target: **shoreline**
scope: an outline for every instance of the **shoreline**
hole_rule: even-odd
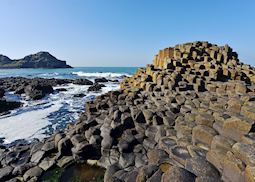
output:
[[[104,93],[108,90],[116,88],[119,82],[114,81],[103,78],[96,78],[93,82],[86,79],[51,79],[35,78],[13,77],[6,78],[0,78],[0,87],[4,88],[2,94],[3,98],[0,99],[8,103],[19,103],[20,107],[9,107],[10,111],[7,110],[1,114],[0,121],[4,122],[0,127],[1,136],[8,136],[6,139],[12,140],[6,143],[1,142],[1,145],[10,146],[20,143],[29,143],[35,133],[31,133],[31,137],[29,137],[27,142],[17,136],[23,137],[19,132],[16,137],[14,134],[19,131],[25,134],[27,132],[21,130],[25,123],[27,123],[29,128],[33,126],[38,128],[39,133],[42,127],[37,124],[42,123],[48,124],[52,123],[52,127],[60,127],[64,129],[61,125],[65,126],[65,122],[70,123],[69,119],[75,119],[78,113],[82,112],[85,101],[91,99],[96,95]],[[39,97],[35,94],[43,89],[47,89],[49,90]],[[10,124],[12,122],[17,131],[13,130]],[[26,89],[31,87],[31,84],[33,88],[29,93]],[[63,114],[66,113],[66,116],[61,117],[59,114]],[[60,116],[53,116],[54,112]],[[49,135],[47,130],[46,133],[41,135]],[[61,120],[61,124],[55,120]],[[69,111],[72,112],[72,116],[68,113]],[[80,104],[80,106],[76,106],[73,104]],[[4,105],[0,103],[1,108]],[[31,132],[33,131],[37,128],[33,128]],[[17,138],[19,140],[13,139],[13,137]],[[32,95],[32,99],[28,97]],[[7,131],[12,133],[8,134]],[[2,140],[5,140],[3,137]],[[58,130],[60,129],[53,129]]]
[[[207,181],[242,181],[246,179],[252,179],[255,171],[253,158],[255,149],[254,111],[255,107],[255,69],[251,66],[240,63],[237,54],[228,45],[219,46],[205,42],[192,42],[161,50],[154,60],[152,64],[138,70],[132,77],[124,79],[121,83],[121,89],[103,94],[86,103],[85,110],[73,125],[69,125],[66,130],[55,134],[46,139],[30,145],[19,146],[2,151],[2,155],[0,174],[1,180],[8,180],[17,176],[21,177],[25,181],[36,181],[46,171],[55,166],[64,167],[71,163],[97,159],[99,165],[106,169],[104,177],[104,182],[123,181],[151,182],[158,181],[166,182],[171,180],[200,182]]]

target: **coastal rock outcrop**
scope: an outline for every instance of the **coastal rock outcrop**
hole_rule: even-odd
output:
[[[21,103],[12,101],[7,101],[4,99],[0,99],[0,114],[7,112],[10,110],[16,109],[17,108],[21,106]]]
[[[255,181],[255,164],[254,160],[255,148],[255,72],[254,68],[239,61],[238,56],[228,45],[219,46],[206,42],[199,41],[179,45],[160,51],[152,63],[145,68],[140,68],[131,78],[125,78],[121,84],[121,89],[98,96],[95,100],[86,103],[85,111],[75,124],[71,125],[64,131],[42,141],[28,145],[4,149],[1,154],[1,179],[7,180],[14,178],[27,180],[31,179],[38,180],[39,176],[53,166],[65,166],[74,162],[79,162],[90,159],[97,160],[97,165],[106,168],[104,182],[123,181],[134,181],[138,182],[147,181],[189,181],[202,182],[217,181],[236,182]],[[20,169],[17,173],[9,175],[8,170],[13,167]],[[25,163],[17,162],[18,158]]]
[[[67,66],[66,61],[59,60],[47,52],[37,52],[39,53],[29,55],[24,57],[25,58],[12,60],[11,59],[3,55],[0,55],[0,68],[70,68],[72,67],[68,65]]]
[[[27,85],[24,89],[25,94],[28,96],[29,96],[29,98],[34,100],[38,100],[42,98],[47,94],[53,93],[53,87],[50,85],[46,84],[32,83],[34,84]]]
[[[2,98],[4,96],[5,92],[6,91],[2,88],[0,88],[0,98]]]

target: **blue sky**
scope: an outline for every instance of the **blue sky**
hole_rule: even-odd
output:
[[[243,62],[255,65],[255,0],[192,0],[180,0],[176,1],[166,0],[59,0],[1,0],[0,3],[0,53],[8,56],[11,58],[20,58],[26,55],[40,51],[48,51],[58,58],[69,61],[67,62],[74,66],[144,66],[152,61],[153,57],[159,49],[190,41],[205,40],[222,45],[227,43],[239,53],[239,57]]]

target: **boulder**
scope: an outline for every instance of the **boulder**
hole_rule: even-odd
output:
[[[227,152],[227,153],[223,159],[223,168],[222,177],[223,181],[239,182],[243,182],[244,180],[244,174],[245,166],[241,160],[235,157],[233,153],[229,152]]]
[[[0,168],[0,181],[4,181],[10,179],[11,178],[12,170],[13,172],[13,167],[9,166],[5,166],[5,167]]]
[[[25,174],[23,176],[24,180],[27,181],[34,177],[39,177],[42,173],[43,171],[40,167],[36,166],[32,168],[25,172]]]
[[[0,99],[0,113],[8,112],[8,111],[18,108],[22,105],[20,102],[8,101]]]
[[[44,156],[45,155],[45,151],[42,151],[40,150],[38,151],[32,155],[31,160],[30,161],[34,163],[38,164]]]
[[[214,117],[210,114],[205,113],[202,113],[198,114],[195,118],[195,122],[199,125],[204,125],[212,127],[214,122]]]
[[[96,92],[101,91],[102,87],[106,87],[105,86],[104,84],[95,83],[95,84],[89,87],[88,90],[90,92]]]
[[[255,144],[249,144],[237,143],[233,145],[232,150],[233,148],[233,153],[247,165],[255,166]]]
[[[40,162],[39,167],[41,168],[45,171],[46,171],[52,167],[55,163],[55,162],[54,158],[45,158]]]
[[[73,79],[73,84],[82,85],[93,85],[93,82],[87,79],[75,79],[74,81]]]
[[[216,179],[219,179],[220,177],[219,173],[213,165],[208,162],[207,162],[205,158],[199,157],[195,157],[197,158],[191,158],[186,160],[185,167],[185,169],[196,175],[197,177],[200,176],[208,176],[212,177]]]
[[[108,80],[107,79],[103,77],[104,78],[97,78],[95,79],[95,83],[97,83],[108,82]]]
[[[136,181],[139,182],[147,181],[158,169],[157,165],[151,165],[153,164],[145,166],[144,166],[140,168],[138,174],[136,178]]]
[[[217,132],[213,129],[207,126],[203,125],[197,125],[197,126],[193,128],[192,133],[192,138],[193,144],[197,144],[198,143],[203,144],[205,148],[207,148],[211,146],[211,142],[212,142],[214,136],[217,135]]]
[[[161,182],[170,182],[168,181],[175,182],[195,182],[195,180],[196,176],[188,171],[184,169],[177,167],[170,167],[172,168],[168,168],[170,169],[162,175]]]
[[[243,135],[247,134],[250,130],[251,129],[251,125],[245,118],[241,118],[233,116],[233,117],[226,119],[223,124],[222,135],[226,137],[230,138],[239,142]]]
[[[74,163],[74,160],[72,156],[63,156],[62,158],[57,161],[57,166],[61,167],[62,168],[66,167]]]
[[[24,90],[26,95],[30,97],[30,99],[34,100],[38,100],[43,98],[47,94],[53,93],[53,91],[54,91],[52,86],[50,85],[37,83],[33,83],[31,84],[27,86],[26,86]]]

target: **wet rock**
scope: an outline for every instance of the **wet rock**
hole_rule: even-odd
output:
[[[0,181],[4,181],[10,179],[12,172],[13,168],[10,166],[5,166],[7,167],[0,168]]]
[[[42,147],[42,151],[46,151],[44,152],[49,153],[55,150],[55,142],[53,141],[47,141]]]
[[[163,161],[165,158],[169,158],[169,156],[165,151],[158,149],[153,149],[147,152],[147,154],[149,163],[153,164],[157,164],[161,162],[159,161]]]
[[[175,182],[195,182],[195,175],[189,172],[184,169],[176,167],[171,167],[167,172],[163,174],[161,181],[162,182],[170,182],[168,181]]]
[[[104,78],[97,78],[95,79],[95,83],[97,83],[108,82],[108,80],[107,79],[103,77]]]
[[[188,151],[185,147],[180,146],[176,146],[171,149],[170,157],[171,157],[176,161],[184,166],[186,161],[187,160],[191,158],[191,157]]]
[[[89,87],[88,90],[90,92],[96,92],[101,91],[102,87],[106,87],[105,86],[104,84],[95,83],[95,84]]]
[[[230,118],[228,118],[223,124],[222,135],[226,137],[228,137],[234,140],[239,141],[240,141],[241,137],[249,132],[251,128],[251,124],[244,119],[245,118],[232,117]]]
[[[203,144],[206,146],[204,147],[209,147],[211,144],[211,142],[213,138],[217,133],[216,131],[209,127],[204,125],[197,125],[197,126],[193,128],[192,133],[192,140],[194,144],[199,143]]]
[[[139,170],[136,180],[137,181],[139,182],[146,181],[158,170],[158,167],[155,165],[146,165],[148,166],[141,167]]]
[[[186,160],[185,165],[185,169],[189,171],[197,176],[210,176],[216,178],[214,179],[218,179],[220,178],[219,173],[215,168],[216,167],[212,166],[209,162],[207,162],[205,158],[197,157],[195,158],[191,158]]]
[[[227,152],[227,153],[223,159],[223,168],[222,177],[223,181],[227,181],[236,182],[244,181],[244,174],[245,166],[241,160],[235,157],[233,153],[229,152]]]
[[[93,82],[87,79],[75,79],[74,81],[73,79],[73,84],[84,85],[93,85]]]
[[[5,92],[6,91],[2,88],[0,88],[0,98],[2,98],[4,96]]]
[[[163,172],[162,174],[161,170],[158,170],[146,181],[151,182],[156,182],[161,181],[162,176]]]
[[[90,144],[86,142],[82,142],[80,143],[73,148],[72,147],[72,152],[75,159],[80,159],[84,160],[89,159],[99,159],[100,157],[100,150],[97,145]]]
[[[20,182],[17,178],[13,178],[7,181],[5,182]]]
[[[21,103],[12,101],[8,101],[0,99],[0,113],[7,112],[7,111],[15,109],[20,107],[21,105]]]
[[[147,124],[148,124],[152,123],[152,119],[154,114],[151,110],[144,110],[142,111]]]
[[[115,181],[113,175],[114,174],[118,171],[122,169],[116,164],[114,164],[110,166],[106,169],[104,177],[104,182],[113,182]]]
[[[25,172],[29,169],[35,166],[35,164],[30,163],[26,163],[15,167],[13,171],[12,172],[13,175],[15,176],[24,174],[24,172]]]
[[[138,175],[138,171],[136,170],[134,170],[129,172],[128,171],[127,175],[124,180],[127,182],[132,182],[136,181],[137,175]]]
[[[39,167],[41,168],[45,171],[46,171],[52,167],[55,163],[55,160],[52,158],[45,158],[40,162]]]
[[[40,150],[38,151],[32,155],[32,156],[30,161],[37,164],[38,163],[39,163],[44,156],[45,155],[45,151],[42,151]]]
[[[60,139],[57,145],[58,151],[59,156],[67,155],[71,155],[71,149],[73,145],[72,144],[70,139],[68,138],[64,138]]]
[[[60,92],[64,92],[68,90],[64,88],[57,88],[56,91]]]
[[[34,167],[25,172],[25,174],[23,176],[24,180],[27,181],[33,178],[34,177],[38,177],[42,174],[43,170],[39,167],[37,166],[35,167]]]
[[[122,168],[126,168],[130,166],[133,166],[135,163],[135,157],[133,153],[122,153],[120,156],[119,163]]]
[[[62,158],[57,161],[57,166],[62,167],[60,168],[66,167],[74,163],[74,160],[72,156],[63,156]]]
[[[212,127],[214,122],[214,117],[212,115],[205,113],[200,113],[202,114],[198,114],[195,119],[195,122],[199,125],[206,125]]]
[[[247,144],[237,143],[233,145],[232,150],[233,148],[233,153],[241,159],[246,165],[250,165],[254,166],[255,164],[255,144],[249,144],[251,145]]]
[[[86,94],[80,93],[78,94],[76,94],[72,97],[81,98],[82,98],[86,96]]]
[[[42,98],[48,94],[53,93],[53,89],[51,85],[35,83],[33,83],[31,84],[27,86],[26,86],[24,90],[26,95],[30,97],[30,99],[34,100],[38,100]]]
[[[169,153],[171,152],[171,148],[172,148],[177,145],[176,141],[174,139],[167,137],[162,138],[159,142],[159,148],[163,149],[164,150]]]
[[[221,182],[223,181],[219,178],[204,176],[199,176],[201,177],[197,177],[195,182],[213,182],[218,181],[216,182]]]

